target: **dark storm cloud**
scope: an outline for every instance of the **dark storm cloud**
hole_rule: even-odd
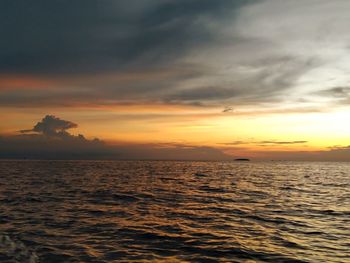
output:
[[[208,29],[205,23],[205,18],[219,20],[231,10],[247,1],[236,1],[222,0],[218,1],[204,0],[139,0],[123,1],[103,0],[54,0],[50,1],[42,0],[31,1],[19,0],[6,0],[0,2],[0,34],[2,38],[0,45],[0,71],[3,72],[51,74],[62,73],[76,73],[119,69],[155,66],[164,63],[168,64],[189,49],[211,40],[213,32]]]

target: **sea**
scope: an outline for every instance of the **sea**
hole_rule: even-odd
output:
[[[110,262],[316,262],[350,262],[350,163],[324,162],[200,162],[178,161],[24,161],[2,160],[0,164],[0,262],[28,262],[32,263],[81,262],[105,263]]]

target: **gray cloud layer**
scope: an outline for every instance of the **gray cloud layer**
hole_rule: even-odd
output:
[[[17,0],[9,1],[5,0],[0,3],[0,21],[2,25],[0,33],[3,37],[0,46],[0,70],[4,72],[45,73],[49,74],[62,73],[74,73],[95,72],[109,70],[151,66],[171,62],[192,47],[211,41],[213,34],[208,27],[207,22],[225,17],[228,12],[245,1],[236,1],[222,0],[218,1],[202,0],[133,0],[129,1],[121,0],[79,0],[73,1],[67,0],[59,1],[55,0],[49,1],[42,0],[32,1]]]
[[[221,106],[232,105],[236,107],[253,106],[267,107],[292,105],[301,107],[308,101],[318,104],[315,110],[324,108],[325,104],[310,94],[333,87],[345,87],[350,80],[347,73],[350,69],[348,53],[349,43],[348,30],[350,23],[348,13],[350,2],[342,0],[283,1],[277,0],[119,0],[61,0],[45,1],[6,0],[0,2],[0,34],[2,38],[0,45],[0,74],[29,74],[38,78],[45,77],[54,81],[47,86],[48,90],[4,90],[0,81],[0,102],[3,107],[34,107],[73,106],[79,104],[115,104],[127,102],[136,103],[144,102],[182,104],[198,106]],[[349,99],[340,102],[348,105]]]

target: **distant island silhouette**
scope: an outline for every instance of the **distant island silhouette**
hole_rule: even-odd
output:
[[[250,161],[250,159],[246,158],[236,158],[238,159],[234,159],[234,161]]]

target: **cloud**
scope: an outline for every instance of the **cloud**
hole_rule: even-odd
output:
[[[350,145],[344,146],[338,145],[334,145],[336,146],[332,146],[328,148],[332,151],[339,151],[346,150],[350,150]]]
[[[98,139],[88,139],[81,135],[74,135],[69,133],[68,130],[77,126],[74,122],[63,120],[52,115],[47,115],[31,129],[16,135],[0,135],[0,158],[15,159],[106,159],[116,160],[118,159],[147,160],[215,160],[230,161],[236,156],[243,156],[266,160],[272,159],[285,160],[343,161],[350,161],[350,146],[335,145],[324,151],[275,151],[271,149],[264,151],[259,150],[255,151],[245,147],[226,147],[229,146],[236,146],[252,144],[270,145],[279,145],[300,144],[307,143],[307,141],[296,140],[294,141],[258,141],[254,142],[246,141],[236,141],[229,143],[225,143],[223,147],[218,147],[173,143],[147,143],[143,144],[119,142],[107,143]]]
[[[342,86],[344,87],[335,87],[322,90],[312,93],[313,96],[317,96],[320,100],[321,99],[328,101],[333,107],[345,105],[345,106],[350,104],[350,87],[346,86]]]
[[[61,119],[52,115],[47,115],[31,129],[21,130],[19,135],[5,136],[0,136],[0,158],[37,158],[48,159],[52,158],[65,159],[103,158],[109,155],[112,152],[106,146],[104,142],[96,138],[91,140],[86,139],[82,134],[74,135],[69,133],[68,130],[79,126],[73,122]]]
[[[232,141],[234,142],[220,143],[218,144],[227,145],[243,145],[248,144],[251,142],[239,141]]]
[[[172,143],[151,143],[147,144],[121,143],[108,144],[98,139],[86,139],[82,134],[76,135],[71,134],[67,131],[78,126],[73,122],[61,119],[52,115],[46,115],[43,119],[36,124],[32,129],[26,130],[22,130],[20,134],[8,136],[0,135],[0,158],[41,159],[146,159],[169,160],[229,160],[231,157],[219,149],[207,146],[200,146]]]
[[[350,69],[348,27],[350,20],[347,11],[350,7],[350,3],[342,0],[315,0],[298,3],[292,0],[237,1],[227,0],[214,1],[210,0],[102,0],[50,1],[40,0],[34,1],[15,0],[0,2],[1,41],[0,46],[0,103],[2,107],[82,107],[88,105],[117,105],[121,103],[155,103],[189,105],[204,107],[219,107],[232,104],[237,111],[246,107],[270,109],[285,107],[303,108],[306,100],[313,102],[313,108],[324,110],[329,103],[316,97],[315,92],[332,87],[346,87],[350,80],[348,73]],[[335,91],[323,96],[342,96],[341,92]],[[11,75],[2,82],[3,75]]]
[[[328,107],[333,109],[337,109],[337,107],[346,107],[350,105],[350,87],[348,86],[337,86],[329,88],[329,87],[315,91],[311,92],[307,96],[310,101],[314,101],[323,102],[323,104],[328,105]]]
[[[1,30],[1,35],[6,36],[0,44],[0,50],[7,50],[0,53],[0,70],[8,72],[55,73],[77,73],[107,71],[118,69],[145,67],[145,65],[152,66],[169,62],[186,53],[188,49],[195,45],[200,45],[211,40],[213,32],[209,31],[208,24],[213,19],[219,19],[237,6],[241,5],[245,1],[234,1],[224,0],[217,2],[206,0],[140,0],[123,1],[103,0],[51,1],[39,0],[31,3],[21,0],[0,2],[0,23],[4,25]]]
[[[315,92],[314,95],[324,96],[328,97],[337,98],[348,98],[350,95],[350,87],[333,87],[333,88],[322,90]]]
[[[267,140],[263,141],[235,141],[226,143],[222,143],[222,144],[227,145],[246,145],[251,144],[264,146],[267,145],[285,145],[304,144],[309,142],[304,140],[286,141],[280,141],[270,140]]]
[[[283,145],[298,144],[303,144],[308,142],[309,141],[305,141],[301,140],[303,141],[259,141],[255,143],[262,144],[270,144]]]
[[[226,106],[223,110],[222,112],[224,113],[233,112],[234,110],[232,107],[228,106]]]
[[[74,123],[69,121],[63,120],[52,115],[46,115],[43,119],[34,126],[33,129],[26,130],[22,130],[19,132],[23,133],[34,132],[42,134],[46,136],[69,136],[67,130],[72,128],[76,128],[78,125]]]
[[[241,107],[246,105],[253,106],[262,105],[265,103],[270,106],[278,104],[286,100],[286,92],[295,86],[299,78],[309,70],[314,62],[308,59],[290,57],[283,55],[266,53],[264,58],[251,58],[251,61],[244,61],[232,55],[232,61],[225,61],[224,57],[228,55],[224,53],[215,53],[210,60],[201,60],[197,63],[204,64],[209,62],[207,61],[215,61],[212,66],[211,72],[207,72],[194,78],[186,80],[181,84],[181,88],[174,90],[172,94],[168,95],[167,100],[177,102],[201,102],[207,105],[215,105],[225,103],[230,103]],[[239,52],[239,50],[226,51],[232,53]],[[251,53],[254,51],[249,49],[244,52]]]
[[[261,107],[272,107],[278,105],[289,105],[300,106],[303,98],[308,98],[309,92],[319,91],[330,85],[337,86],[343,86],[350,82],[348,73],[350,69],[348,48],[349,38],[346,32],[350,21],[349,17],[344,10],[350,7],[349,2],[340,0],[330,1],[323,0],[296,2],[292,0],[281,1],[277,0],[264,0],[242,6],[234,20],[227,20],[219,30],[222,42],[197,50],[191,61],[211,68],[211,72],[197,78],[186,81],[180,90],[174,93],[172,99],[179,101],[199,101],[211,104],[221,101],[242,107],[246,105]],[[321,101],[312,96],[312,100],[320,109],[328,106],[327,101]]]
[[[300,59],[283,54],[265,54],[249,59],[243,58],[237,54],[250,54],[258,48],[265,49],[268,44],[261,40],[245,37],[237,26],[244,17],[241,10],[257,1],[166,0],[142,0],[133,5],[128,1],[113,1],[109,0],[93,1],[51,1],[50,4],[41,0],[31,3],[16,0],[12,2],[1,3],[0,14],[0,22],[7,25],[0,34],[8,36],[0,44],[0,50],[7,50],[0,54],[0,72],[8,74],[28,74],[43,78],[51,78],[53,82],[47,90],[43,89],[29,92],[12,90],[1,93],[1,105],[12,106],[46,107],[52,105],[70,106],[93,103],[101,104],[112,103],[118,104],[122,101],[142,101],[197,105],[222,105],[221,101],[231,101],[238,105],[242,105],[276,100],[282,90],[290,87],[304,70],[308,68],[309,60]],[[131,76],[127,81],[116,78],[106,78],[106,74],[117,76]],[[159,69],[171,72],[166,78],[160,79]],[[144,72],[148,70],[140,80],[138,72]]]

